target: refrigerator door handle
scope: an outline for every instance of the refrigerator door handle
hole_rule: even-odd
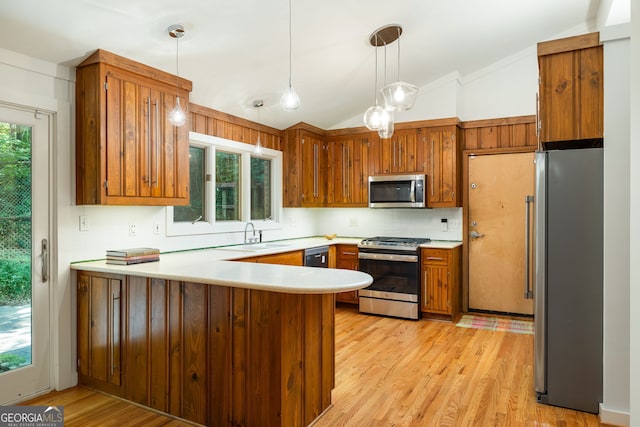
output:
[[[524,292],[524,299],[533,299],[533,293],[531,287],[531,254],[530,250],[531,246],[530,242],[531,240],[531,227],[530,225],[531,217],[530,213],[531,205],[534,201],[534,196],[528,195],[525,198],[525,269]]]
[[[547,152],[536,152],[536,171],[534,215],[534,266],[533,277],[535,298],[534,305],[534,378],[535,390],[538,396],[546,394],[547,390],[546,371],[546,278],[546,195],[546,178]]]

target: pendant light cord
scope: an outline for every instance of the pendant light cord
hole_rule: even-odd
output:
[[[289,0],[289,24],[288,28],[289,32],[289,85],[291,88],[292,84],[292,21],[291,0]]]
[[[176,37],[176,94],[177,98],[179,94],[179,88],[178,90],[179,82],[179,37]]]
[[[377,99],[377,91],[378,69],[378,35],[376,34],[375,36],[376,42],[374,47],[375,51],[375,57],[374,76],[374,105],[378,106]]]
[[[400,35],[401,37],[400,27],[398,27],[398,37],[397,39],[398,43],[397,52],[398,50],[397,75],[397,81],[400,82]]]

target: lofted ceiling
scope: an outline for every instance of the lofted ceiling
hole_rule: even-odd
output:
[[[292,0],[292,58],[293,84],[302,101],[301,108],[292,112],[281,111],[278,101],[288,82],[288,0],[201,0],[179,1],[157,0],[13,0],[0,3],[0,47],[62,65],[75,66],[98,47],[172,73],[176,73],[176,41],[168,36],[167,27],[172,24],[182,24],[187,32],[179,41],[179,75],[193,81],[192,102],[281,129],[301,121],[326,129],[363,112],[373,103],[374,48],[368,44],[369,35],[377,28],[390,23],[400,24],[404,31],[400,41],[400,79],[421,87],[455,70],[463,76],[578,26],[593,28],[602,2],[610,4],[612,0],[395,0]],[[387,82],[395,81],[397,76],[397,47],[396,43],[387,47]],[[259,115],[252,105],[254,99],[265,100]],[[379,49],[379,62],[385,57]]]

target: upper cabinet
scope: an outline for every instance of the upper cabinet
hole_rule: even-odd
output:
[[[585,35],[538,43],[539,85],[539,119],[538,123],[540,141],[543,147],[552,147],[554,142],[566,145],[570,143],[576,146],[601,143],[603,136],[603,48],[599,41],[599,33],[591,33]]]
[[[189,201],[189,126],[175,127],[168,122],[168,113],[175,107],[176,95],[181,98],[183,108],[187,108],[191,82],[102,50],[98,50],[77,67],[76,74],[76,204],[134,205],[187,205]]]
[[[327,197],[326,206],[333,207],[348,207],[367,206],[368,202],[367,191],[370,149],[372,138],[367,133],[347,136],[329,138],[327,142]]]
[[[461,132],[459,127],[455,125],[421,128],[422,150],[425,157],[425,171],[427,175],[427,206],[432,208],[441,207],[460,207],[462,200],[461,187],[462,183],[461,174],[461,146],[460,142]]]
[[[327,146],[323,134],[314,132],[311,126],[305,125],[300,125],[285,131],[285,137],[283,143],[284,160],[283,165],[284,186],[283,191],[283,207],[319,207],[324,206],[326,199],[326,156]]]
[[[423,153],[417,142],[417,135],[418,129],[413,128],[395,131],[391,138],[382,140],[382,150],[381,148],[383,171],[384,174],[408,173],[424,172],[424,166]]]

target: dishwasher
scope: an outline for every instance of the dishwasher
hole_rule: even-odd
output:
[[[304,250],[304,266],[315,267],[328,268],[328,254],[329,250],[328,246],[323,246]]]

